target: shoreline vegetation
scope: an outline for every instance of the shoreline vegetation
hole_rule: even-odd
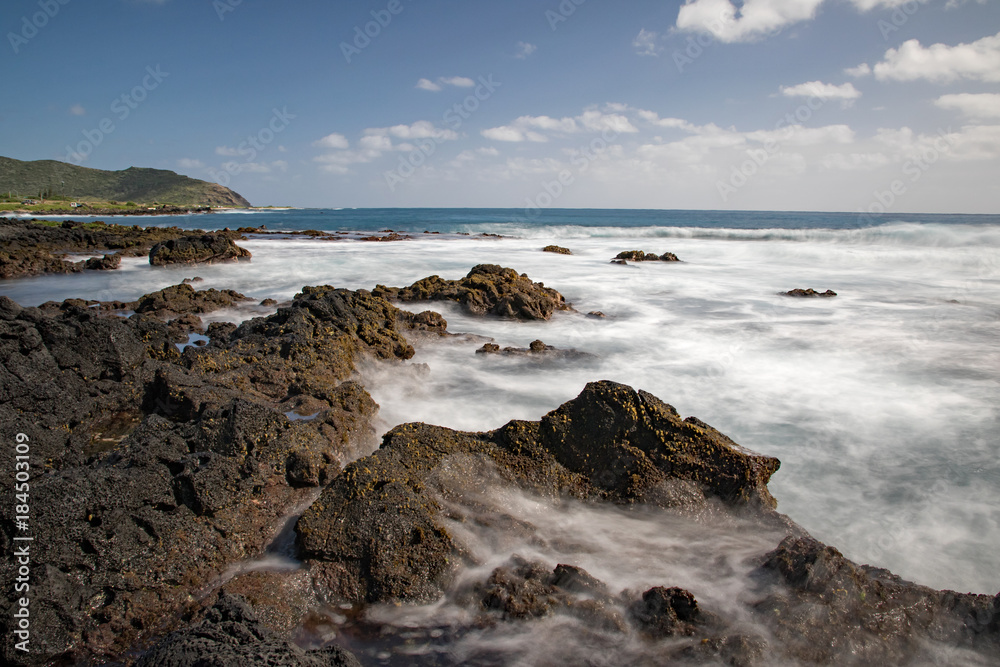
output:
[[[720,431],[640,389],[600,379],[587,384],[576,397],[535,421],[512,421],[491,432],[471,433],[420,423],[398,425],[377,442],[374,425],[378,406],[357,377],[360,364],[375,362],[412,370],[416,341],[434,342],[454,335],[440,313],[402,311],[395,303],[453,302],[470,316],[544,323],[552,317],[584,316],[557,290],[505,266],[478,265],[459,281],[430,276],[409,286],[352,290],[306,285],[291,301],[254,303],[234,290],[197,290],[187,281],[128,302],[71,299],[26,308],[0,295],[0,431],[8,443],[23,432],[31,441],[32,563],[31,600],[32,653],[25,655],[4,644],[3,659],[30,665],[116,661],[139,665],[188,664],[200,657],[253,664],[266,656],[290,665],[359,665],[351,650],[371,661],[378,651],[405,651],[414,664],[438,664],[450,641],[563,618],[590,647],[616,651],[622,664],[907,664],[934,650],[957,661],[987,663],[1000,653],[1000,596],[935,590],[903,580],[885,569],[854,563],[781,513],[767,485],[781,462],[743,448]],[[693,535],[726,528],[754,533],[764,545],[747,565],[739,554],[715,553],[720,573],[754,594],[724,606],[694,595],[685,581],[645,580],[639,590],[617,590],[573,562],[550,563],[515,555],[497,567],[462,577],[482,561],[464,540],[476,525],[544,541],[536,526],[489,507],[488,493],[521,494],[544,506],[620,510],[667,518]],[[11,277],[64,271],[66,252],[108,252],[95,268],[114,270],[124,254],[188,263],[250,259],[235,242],[266,231],[250,227],[215,232],[96,223],[0,219],[0,267]],[[371,605],[415,606],[447,599],[466,605],[464,620],[403,628],[365,618]],[[284,543],[297,568],[233,570],[234,565],[273,552],[272,537],[285,520],[290,527]],[[204,322],[201,317],[224,308],[242,310],[244,323]],[[14,637],[13,600],[4,600],[0,631]],[[624,251],[630,261],[677,261],[674,255]],[[408,237],[384,230],[355,240],[403,240]],[[305,231],[279,237],[345,238],[337,233]],[[10,545],[15,527],[3,521],[0,530]],[[545,352],[540,340],[523,354]],[[13,579],[7,559],[0,566]]]

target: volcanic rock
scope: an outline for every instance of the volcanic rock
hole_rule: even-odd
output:
[[[646,252],[640,250],[622,251],[614,258],[615,260],[638,261],[654,261],[677,262],[680,261],[675,254],[668,252],[658,255],[654,253]]]
[[[525,320],[548,320],[555,310],[569,310],[564,297],[555,290],[530,280],[525,274],[519,274],[512,269],[484,263],[473,268],[465,278],[458,280],[445,280],[435,275],[421,280],[406,288],[391,288],[381,285],[377,286],[373,293],[391,300],[414,301],[448,300],[460,303],[466,312],[476,315],[490,314],[510,318]]]
[[[805,298],[824,297],[833,297],[837,296],[837,293],[827,289],[825,292],[818,292],[812,288],[806,289],[797,288],[789,291],[780,293],[780,294],[785,296]]]
[[[567,248],[556,245],[549,245],[543,248],[543,252],[547,252],[566,255],[573,255],[572,251]]]
[[[198,236],[187,236],[182,238],[169,240],[158,243],[152,247],[149,253],[149,264],[156,266],[164,266],[176,264],[214,263],[249,260],[252,256],[250,252],[236,245],[229,236],[222,234],[205,234]]]

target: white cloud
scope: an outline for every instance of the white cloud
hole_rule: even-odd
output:
[[[410,125],[403,124],[381,128],[369,128],[364,131],[364,136],[393,137],[406,140],[412,140],[432,138],[440,140],[454,140],[459,137],[455,131],[439,128],[429,121],[418,121]]]
[[[862,63],[855,67],[845,69],[844,72],[848,75],[857,78],[865,77],[871,75],[872,71],[870,66],[866,63]]]
[[[797,97],[818,98],[823,101],[830,100],[840,100],[845,106],[849,106],[856,100],[861,97],[861,93],[850,82],[840,85],[829,84],[819,81],[814,81],[791,86],[780,86],[781,94],[787,97]]]
[[[440,82],[447,85],[458,87],[471,87],[475,86],[475,82],[473,79],[466,77],[456,76],[454,77],[443,77],[439,79]]]
[[[86,110],[82,105],[78,104],[73,104],[69,109],[69,113],[73,115],[81,116],[86,114]]]
[[[916,3],[925,4],[930,0],[851,0],[851,3],[857,8],[864,12],[877,8],[881,8],[892,9],[910,3]]]
[[[954,94],[944,95],[935,100],[934,104],[942,109],[956,110],[969,117],[982,118],[1000,118],[1000,94],[993,93],[973,94]]]
[[[846,171],[868,171],[880,168],[890,163],[889,157],[882,153],[832,153],[824,156],[820,161],[821,166],[829,170]]]
[[[313,143],[314,146],[318,147],[334,149],[345,149],[349,148],[349,141],[344,135],[337,133],[331,133]]]
[[[218,146],[215,150],[215,154],[221,156],[234,157],[240,154],[236,148],[232,148],[227,146]]]
[[[647,30],[643,28],[633,40],[632,45],[638,55],[645,56],[657,56],[661,49],[657,44],[659,35],[655,32]]]
[[[480,147],[476,152],[482,155],[490,157],[495,157],[500,155],[499,150],[494,147]]]
[[[368,135],[362,137],[359,142],[360,147],[363,149],[382,152],[392,150],[392,141],[388,136],[382,135]]]
[[[890,49],[885,53],[884,60],[873,67],[877,80],[912,81],[921,79],[940,83],[946,83],[961,79],[966,79],[990,82],[1000,82],[1000,33],[967,44],[963,43],[953,46],[937,43],[925,48],[915,39],[908,40],[897,49]]]
[[[438,77],[436,81],[425,78],[421,78],[417,83],[416,88],[427,91],[434,92],[440,92],[444,86],[451,86],[465,88],[475,86],[475,82],[472,78],[457,76],[451,77]]]
[[[676,25],[677,29],[707,33],[724,42],[737,42],[752,41],[776,32],[789,25],[813,18],[824,0],[745,0],[739,8],[728,0],[689,0],[679,10]]]
[[[935,156],[955,161],[970,161],[993,160],[1000,158],[1000,125],[969,125],[956,131],[950,128],[931,134],[918,134],[908,127],[897,129],[879,129],[875,137],[876,141],[892,151],[897,159],[914,160],[919,159],[930,160],[929,156]]]
[[[201,169],[205,167],[205,164],[200,160],[196,159],[184,158],[180,158],[177,162],[179,168],[186,169]]]
[[[438,92],[442,90],[442,86],[441,86],[426,78],[422,78],[417,82],[416,88],[427,91],[434,92]]]
[[[518,42],[516,45],[516,52],[514,57],[518,59],[525,59],[537,50],[537,46],[526,42]]]
[[[633,133],[638,131],[625,115],[618,113],[608,113],[593,109],[588,109],[579,116],[573,117],[554,118],[547,116],[521,116],[508,125],[486,129],[481,132],[482,136],[495,141],[516,142],[533,142],[542,143],[549,140],[543,132],[559,134],[574,134],[584,132],[597,132],[610,131],[620,133]]]

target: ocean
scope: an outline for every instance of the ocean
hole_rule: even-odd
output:
[[[256,299],[288,300],[305,285],[327,284],[354,289],[406,285],[432,274],[458,279],[479,263],[502,264],[560,291],[578,312],[558,312],[550,321],[526,323],[472,317],[447,304],[434,303],[458,338],[419,341],[411,365],[366,365],[363,382],[380,405],[380,430],[414,420],[474,431],[493,429],[512,419],[535,419],[578,394],[587,382],[608,378],[646,391],[721,430],[743,446],[782,460],[769,486],[782,512],[854,561],[878,565],[923,585],[992,595],[1000,589],[1000,271],[1000,216],[904,214],[874,219],[850,213],[457,209],[284,210],[129,220],[125,224],[156,224],[211,229],[266,225],[269,230],[399,230],[412,239],[386,243],[255,237],[240,243],[254,254],[250,263],[163,269],[150,267],[145,259],[126,259],[121,270],[0,282],[0,291],[26,306],[63,298],[131,299],[196,275],[205,279],[198,287],[232,288]],[[663,554],[670,553],[699,598],[727,600],[726,587],[696,567],[717,541],[727,541],[738,552],[770,548],[754,535],[710,535],[687,552],[658,518],[618,517],[613,510],[566,507],[555,513],[541,511],[530,498],[496,499],[512,513],[587,535],[582,566],[609,583],[626,587],[645,564],[670,576]],[[548,362],[473,354],[486,338],[522,348],[534,340],[594,356]],[[610,264],[617,252],[636,249],[678,255],[682,263]],[[807,287],[838,292],[833,299],[792,299],[778,292]],[[482,549],[497,551],[482,569],[501,561],[519,546],[485,547],[482,536],[469,536]],[[572,256],[541,252],[548,243],[566,246]],[[205,319],[237,318],[223,311]],[[589,311],[603,311],[603,320],[585,316]]]

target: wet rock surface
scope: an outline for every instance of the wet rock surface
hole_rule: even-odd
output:
[[[675,254],[668,252],[659,255],[655,253],[638,250],[622,251],[614,259],[622,262],[633,261],[639,262],[648,261],[655,261],[676,262],[680,261]]]
[[[189,667],[196,665],[207,667],[245,667],[249,665],[267,665],[277,667],[360,667],[360,663],[351,653],[335,646],[310,651],[306,651],[281,638],[259,622],[255,614],[240,597],[222,594],[214,605],[205,613],[200,621],[181,631],[173,633],[143,655],[136,663],[137,667]]]
[[[163,241],[152,246],[149,253],[149,263],[154,266],[165,266],[175,264],[219,263],[221,262],[248,261],[252,256],[250,252],[234,243],[230,237],[224,234],[201,234]]]
[[[549,245],[542,248],[543,252],[555,253],[556,254],[571,255],[573,254],[571,250],[567,248],[561,246],[555,245]]]
[[[184,237],[198,232],[174,227],[152,227],[146,228],[99,222],[89,223],[66,221],[60,224],[50,224],[46,221],[0,218],[0,278],[4,279],[51,273],[59,274],[76,273],[85,270],[112,270],[119,267],[122,257],[137,257],[146,255],[156,243]],[[81,254],[105,253],[103,257],[75,261],[72,253]],[[227,238],[240,238],[240,234],[233,232],[222,232],[218,234]]]
[[[423,279],[406,288],[391,288],[380,285],[374,290],[375,294],[391,300],[410,301],[428,301],[443,300],[459,302],[466,312],[475,315],[493,315],[501,317],[525,320],[548,320],[556,310],[570,309],[563,296],[553,289],[532,281],[524,274],[519,274],[513,269],[483,263],[473,268],[466,277],[459,280],[447,280],[434,276]]]
[[[785,292],[779,293],[784,296],[803,298],[813,298],[822,297],[827,298],[832,297],[836,297],[837,293],[831,290],[827,290],[824,292],[819,292],[811,288],[805,289],[798,288]]]
[[[154,313],[185,311],[180,320],[239,299],[237,292],[195,292],[186,284],[142,298],[140,311],[125,319],[73,300],[47,309],[25,308],[0,296],[0,431],[11,443],[18,432],[29,435],[34,464],[31,471],[32,531],[45,539],[32,544],[32,620],[41,630],[34,637],[30,663],[118,656],[173,629],[194,602],[191,596],[231,564],[261,552],[282,513],[338,474],[344,462],[375,447],[371,419],[378,407],[364,389],[350,378],[359,358],[408,359],[413,353],[402,332],[417,317],[367,293],[325,287],[307,288],[277,314],[236,325],[214,324],[208,328],[209,345],[178,350],[171,340],[170,326]],[[305,404],[315,413],[309,420],[290,420],[284,413]],[[11,633],[10,598],[4,602],[2,632]],[[22,660],[9,642],[1,649],[7,661]],[[13,524],[0,524],[5,544],[12,545]],[[14,577],[10,558],[0,564],[5,581]],[[9,485],[3,499],[13,502]]]
[[[541,360],[554,360],[593,359],[594,355],[574,349],[560,349],[546,344],[540,340],[531,341],[528,348],[521,348],[510,346],[502,347],[495,343],[486,343],[480,348],[476,350],[476,355],[496,355],[508,357],[522,357]]]

